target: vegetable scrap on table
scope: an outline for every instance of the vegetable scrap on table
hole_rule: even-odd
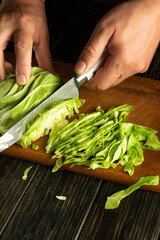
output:
[[[27,177],[29,172],[32,168],[34,166],[32,166],[28,167],[26,170],[25,168],[24,175],[22,177],[23,180],[27,180]]]
[[[66,200],[66,196],[57,196],[55,197],[59,200],[65,201]]]
[[[114,209],[118,207],[120,203],[121,200],[139,188],[144,185],[152,185],[154,186],[159,184],[159,176],[145,176],[147,177],[142,177],[138,179],[138,181],[134,184],[123,190],[117,192],[108,197],[106,202],[105,205],[105,209]]]

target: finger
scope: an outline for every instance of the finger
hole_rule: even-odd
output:
[[[128,73],[127,71],[124,75],[123,68],[123,67],[121,63],[120,58],[119,56],[110,56],[112,55],[108,56],[107,60],[104,65],[89,82],[90,88],[97,88],[101,90],[104,90],[112,87],[120,83],[120,81],[123,81],[126,76],[127,78]]]
[[[5,61],[4,65],[5,63],[5,70],[7,71],[11,69],[13,69],[13,68],[12,64],[6,61]]]
[[[15,45],[16,63],[16,75],[17,81],[20,85],[24,85],[29,81],[31,72],[31,65],[32,53],[33,37],[34,29],[32,25],[33,24],[26,24],[26,26],[17,30],[14,35]]]
[[[5,63],[4,54],[4,50],[6,47],[8,43],[10,36],[11,33],[10,32],[6,30],[7,31],[3,31],[0,27],[1,38],[0,39],[0,81],[3,81],[5,78]]]
[[[50,50],[49,45],[49,39],[46,35],[46,37],[42,36],[44,37],[41,37],[39,43],[34,47],[35,53],[35,54],[39,67],[43,69],[53,73],[53,74],[57,75],[57,74],[53,67],[52,59]]]
[[[110,27],[107,22],[108,21],[100,21],[100,22],[96,27],[88,42],[84,48],[75,66],[75,72],[78,74],[82,74],[89,71],[96,63],[102,54],[109,40],[114,32],[114,28],[110,25]]]
[[[4,58],[4,54],[3,50],[0,49],[0,82],[4,80],[5,78],[5,65]]]

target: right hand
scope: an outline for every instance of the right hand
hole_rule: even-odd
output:
[[[75,72],[78,74],[82,74],[88,72],[97,62],[106,47],[108,51],[108,56],[103,67],[97,71],[95,75],[87,84],[88,87],[103,90],[110,88],[118,84],[127,78],[135,74],[147,71],[159,43],[160,39],[160,0],[131,0],[123,3],[110,10],[98,23],[89,40],[83,50],[75,67]]]
[[[5,71],[6,63],[4,57],[4,51],[9,41],[12,40],[14,41],[15,52],[16,56],[16,74],[17,82],[21,85],[25,85],[29,80],[31,72],[32,48],[35,52],[35,54],[39,67],[54,73],[49,45],[49,38],[47,22],[45,12],[44,0],[3,0],[0,6],[0,69],[0,81],[3,81],[5,78]]]

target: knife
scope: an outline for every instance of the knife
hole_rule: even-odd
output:
[[[77,97],[79,94],[78,88],[84,83],[92,78],[95,74],[98,69],[103,66],[104,62],[106,59],[107,55],[107,51],[105,50],[100,58],[94,67],[87,73],[81,75],[77,75],[73,77],[66,83],[55,92],[31,111],[24,117],[12,127],[3,135],[0,138],[0,152],[4,151],[6,149],[21,139],[22,136],[25,131],[27,125],[32,118],[36,115],[43,109],[51,105],[52,104],[60,101],[69,99]]]

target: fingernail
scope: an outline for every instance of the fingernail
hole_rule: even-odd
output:
[[[19,75],[17,80],[18,84],[23,85],[25,85],[27,83],[26,78],[23,74],[21,74]]]
[[[83,73],[86,68],[86,63],[84,61],[80,60],[79,60],[76,65],[75,67],[75,71],[78,73]]]

